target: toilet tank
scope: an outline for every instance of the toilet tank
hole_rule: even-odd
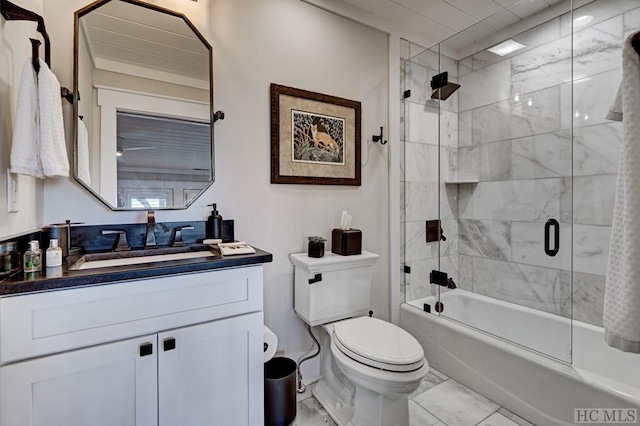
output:
[[[294,267],[294,308],[298,316],[311,326],[322,324],[346,318],[364,315],[369,311],[372,266],[377,260],[379,255],[363,251],[360,255],[342,256],[330,253],[321,258],[311,258],[305,253],[289,255]]]

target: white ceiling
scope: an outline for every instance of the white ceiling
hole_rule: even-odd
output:
[[[79,18],[91,53],[94,67],[115,71],[136,68],[150,70],[169,76],[181,76],[205,82],[205,87],[208,87],[209,75],[209,50],[185,21],[181,18],[122,1],[112,1]],[[109,69],[114,64],[118,64],[119,68]]]
[[[407,26],[427,40],[432,40],[434,45],[466,29],[464,42],[475,42],[487,37],[507,27],[520,22],[564,0],[341,0],[346,3],[403,26]]]

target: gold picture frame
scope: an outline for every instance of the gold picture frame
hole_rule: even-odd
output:
[[[271,84],[271,183],[296,184],[340,185],[361,186],[361,102],[275,84]]]

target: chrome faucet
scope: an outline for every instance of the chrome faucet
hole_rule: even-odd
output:
[[[155,233],[155,215],[154,211],[147,211],[147,223],[146,225],[147,229],[146,233],[144,249],[157,248],[158,246],[156,242]]]

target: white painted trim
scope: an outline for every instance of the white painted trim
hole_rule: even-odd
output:
[[[95,60],[94,48],[91,41],[92,41],[88,35],[87,24],[87,20],[80,20],[80,30],[82,38],[85,44],[88,51],[91,64],[96,69]]]
[[[388,135],[389,141],[387,145],[389,150],[389,262],[390,283],[389,285],[390,319],[393,324],[399,324],[399,309],[402,302],[400,287],[400,248],[399,244],[400,238],[400,170],[400,89],[401,37],[397,34],[389,34],[389,98],[389,130]]]
[[[101,85],[94,85],[93,87],[99,91],[101,89],[105,91],[111,91],[144,96],[148,98],[156,98],[175,101],[184,102],[191,104],[205,105],[209,109],[209,101],[201,101],[185,98],[170,96],[159,94],[143,92],[122,88],[117,88],[109,86]],[[207,116],[205,119],[209,120],[211,118]]]
[[[102,57],[95,57],[94,60],[96,69],[104,70],[127,75],[131,75],[148,79],[171,83],[206,90],[210,89],[209,79],[205,80],[197,78],[140,66],[120,61],[116,61]]]

